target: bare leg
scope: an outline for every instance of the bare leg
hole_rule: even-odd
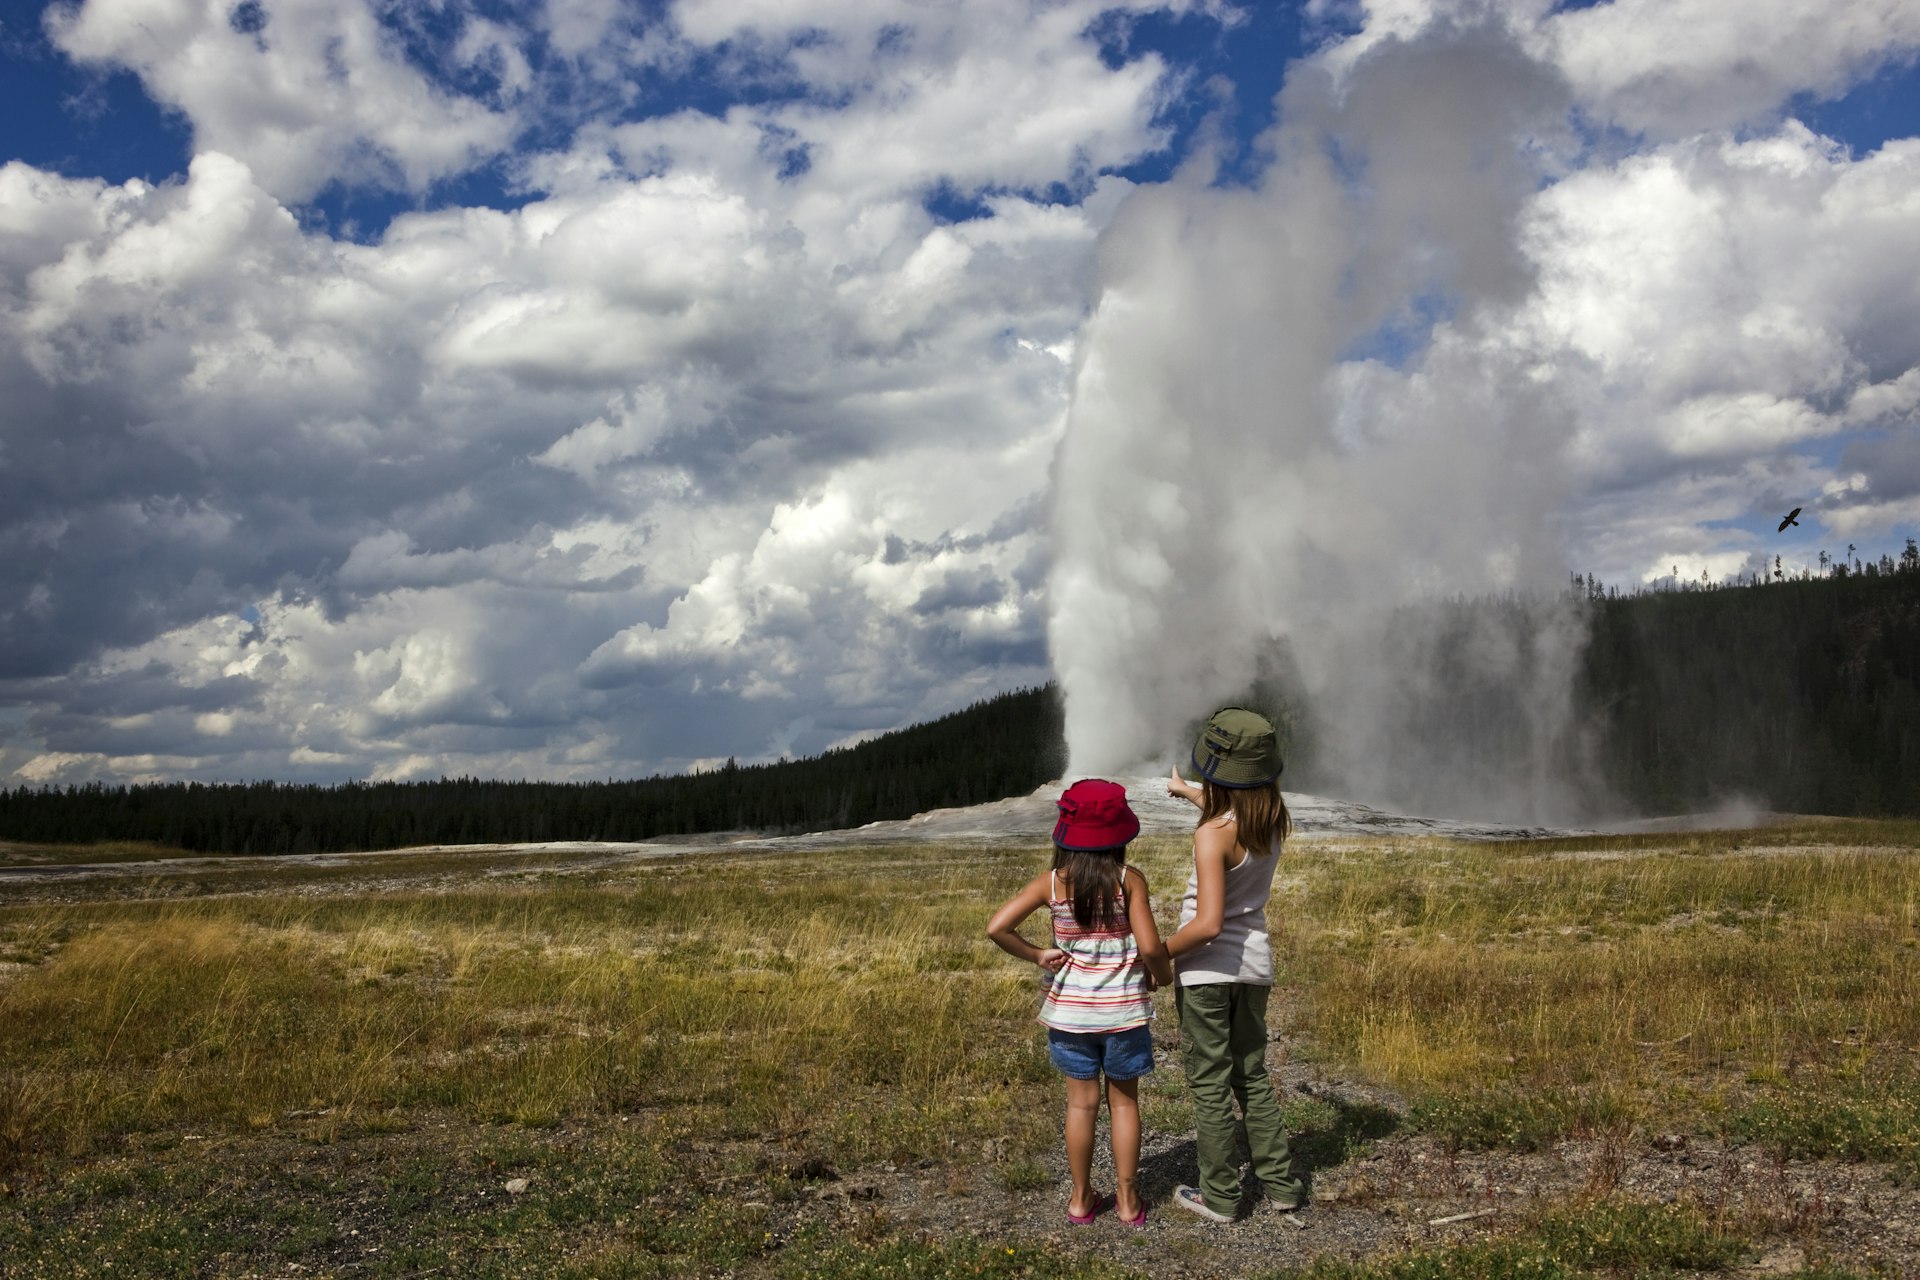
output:
[[[1068,1208],[1070,1213],[1083,1216],[1094,1210],[1096,1199],[1091,1187],[1091,1168],[1096,1122],[1100,1104],[1101,1088],[1099,1079],[1081,1080],[1069,1077],[1065,1079],[1067,1091],[1065,1130],[1065,1145],[1073,1189]]]
[[[1121,1218],[1132,1219],[1139,1217],[1141,1207],[1135,1185],[1140,1153],[1141,1127],[1138,1103],[1139,1079],[1119,1080],[1108,1079],[1106,1090],[1110,1120],[1112,1149],[1116,1172],[1115,1211]]]

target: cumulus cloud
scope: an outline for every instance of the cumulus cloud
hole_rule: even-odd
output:
[[[419,189],[505,150],[517,129],[512,103],[528,87],[529,69],[509,32],[474,16],[444,57],[448,69],[475,72],[492,90],[475,94],[451,92],[408,61],[401,34],[383,23],[372,6],[353,0],[255,0],[235,6],[220,0],[82,0],[48,10],[47,28],[56,45],[76,61],[132,70],[156,100],[183,113],[193,126],[196,151],[217,151],[242,159],[265,189],[282,200],[304,200],[335,180]]]
[[[0,384],[19,409],[4,439],[3,695],[14,710],[0,767],[31,781],[168,774],[325,777],[473,772],[578,777],[801,750],[885,729],[1046,674],[1040,615],[1046,559],[1040,508],[1096,231],[1127,185],[1097,172],[1161,145],[1153,114],[1165,68],[1149,59],[1107,63],[1077,25],[1056,15],[1022,33],[1009,6],[995,31],[902,10],[884,38],[863,13],[823,14],[806,41],[768,32],[769,60],[836,42],[838,112],[810,99],[592,124],[552,152],[523,158],[529,198],[512,211],[452,206],[399,216],[375,243],[339,241],[300,220],[288,197],[355,176],[332,152],[220,131],[218,105],[183,97],[200,145],[188,173],[161,185],[66,179],[16,162],[0,170],[0,321],[7,333]],[[258,30],[233,32],[223,11],[161,8],[169,37],[138,56],[161,97],[196,57],[293,58],[305,46],[272,38],[304,11],[266,5]],[[96,3],[53,19],[75,56],[134,58],[110,36],[138,16]],[[481,119],[399,53],[390,33],[360,51],[461,119]],[[1015,93],[1001,136],[972,139],[961,104]],[[329,120],[352,145],[413,156],[370,115]],[[985,200],[973,219],[946,225],[924,207],[933,191],[963,189]],[[883,162],[861,151],[888,127],[920,129],[924,147]],[[673,14],[672,39],[743,41],[739,28],[705,35],[692,8]],[[466,56],[506,36],[465,17]],[[411,181],[430,181],[440,161],[414,155]],[[483,107],[504,119],[511,83]]]
[[[1525,235],[1542,274],[1539,292],[1515,320],[1510,339],[1552,359],[1552,378],[1579,416],[1570,462],[1582,488],[1607,497],[1582,519],[1592,533],[1637,508],[1692,513],[1686,545],[1651,537],[1636,549],[1619,544],[1597,560],[1610,574],[1667,562],[1673,554],[1757,549],[1769,513],[1807,504],[1833,533],[1872,527],[1884,538],[1909,516],[1876,502],[1897,491],[1911,437],[1916,366],[1920,366],[1920,289],[1885,266],[1920,251],[1920,144],[1899,141],[1860,159],[1791,121],[1776,132],[1743,141],[1717,133],[1671,144],[1567,178],[1534,201]],[[1886,470],[1885,487],[1833,485],[1834,470],[1811,457],[1838,444],[1841,474]],[[1673,506],[1668,479],[1680,475],[1692,486],[1684,506]],[[1699,529],[1697,520],[1742,521],[1754,531]]]
[[[1609,0],[1598,4],[1562,5],[1556,0],[1315,0],[1307,8],[1324,19],[1345,18],[1359,29],[1325,53],[1326,64],[1344,73],[1384,43],[1415,40],[1451,26],[1498,22],[1533,56],[1565,76],[1579,111],[1600,122],[1664,141],[1708,131],[1777,123],[1795,96],[1830,99],[1887,67],[1910,65],[1920,54],[1920,11],[1898,0],[1845,0],[1816,4],[1801,0]]]
[[[1753,33],[1721,9],[1377,0],[1292,70],[1258,183],[1215,183],[1205,130],[1175,181],[1137,186],[1120,172],[1170,147],[1173,116],[1206,92],[1176,56],[1108,36],[1149,12],[1231,32],[1244,14],[1213,1],[694,2],[652,6],[557,0],[530,11],[283,0],[83,0],[48,12],[49,37],[77,66],[127,70],[193,129],[192,164],[169,181],[118,183],[11,162],[0,180],[0,779],[499,774],[581,778],[822,749],[1073,667],[1046,621],[1065,599],[1110,600],[1113,651],[1154,659],[1143,614],[1178,618],[1219,563],[1199,535],[1235,493],[1289,566],[1248,586],[1268,624],[1329,587],[1325,567],[1391,564],[1409,591],[1544,581],[1576,566],[1618,581],[1752,562],[1760,513],[1802,504],[1818,537],[1899,538],[1914,526],[1920,311],[1913,275],[1920,158],[1911,139],[1862,156],[1786,118],[1793,94],[1835,94],[1917,47],[1903,6],[1846,5],[1818,31],[1794,7]],[[393,192],[412,209],[361,241],[329,235],[306,202],[337,188]],[[1223,476],[1198,446],[1201,425],[1287,446],[1282,466]],[[1435,488],[1483,494],[1519,494],[1440,524],[1421,518]],[[1131,424],[1105,486],[1093,413]],[[447,184],[485,171],[501,207],[458,203]],[[1250,654],[1213,652],[1203,685],[1226,689]],[[1186,689],[1118,736],[1155,737]]]
[[[1911,62],[1920,51],[1920,10],[1897,0],[1853,0],[1811,5],[1797,0],[1757,0],[1736,5],[1704,0],[1614,0],[1610,3],[1555,12],[1543,25],[1543,46],[1593,112],[1624,127],[1666,136],[1718,129],[1775,117],[1795,94],[1834,98],[1855,82],[1891,63]]]

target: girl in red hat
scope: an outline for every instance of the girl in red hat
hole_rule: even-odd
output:
[[[1005,903],[989,922],[987,935],[1007,953],[1040,966],[1052,976],[1038,1019],[1048,1027],[1049,1057],[1067,1080],[1065,1140],[1073,1187],[1066,1213],[1071,1224],[1088,1225],[1110,1204],[1125,1225],[1144,1226],[1145,1212],[1135,1187],[1140,1145],[1138,1081],[1153,1069],[1150,1023],[1153,988],[1173,980],[1167,953],[1154,922],[1147,883],[1139,871],[1125,864],[1125,847],[1140,830],[1121,785],[1088,778],[1068,787],[1058,802],[1052,866]],[[1097,1195],[1091,1187],[1091,1163],[1104,1076],[1117,1185],[1113,1197]],[[1022,922],[1043,904],[1051,910],[1052,946],[1036,948],[1017,932]]]

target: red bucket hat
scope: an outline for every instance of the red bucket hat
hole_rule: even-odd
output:
[[[1118,848],[1132,840],[1140,830],[1139,820],[1128,805],[1124,786],[1101,779],[1083,779],[1068,787],[1057,802],[1060,815],[1053,832],[1053,842],[1062,849],[1091,851]]]

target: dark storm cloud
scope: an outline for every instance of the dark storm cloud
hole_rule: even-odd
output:
[[[1857,472],[1866,478],[1866,494],[1875,500],[1890,501],[1920,495],[1920,421],[1897,427],[1885,433],[1848,442],[1840,455],[1839,469],[1844,472]]]
[[[923,590],[912,606],[920,614],[933,614],[952,609],[976,608],[997,603],[1006,596],[1006,586],[998,575],[981,567],[947,573]]]

